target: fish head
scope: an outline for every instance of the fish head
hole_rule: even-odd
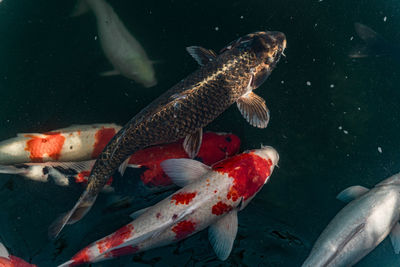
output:
[[[268,77],[279,61],[286,47],[286,37],[284,33],[276,31],[261,31],[248,34],[237,39],[229,44],[221,50],[221,53],[230,50],[235,50],[239,52],[239,54],[245,54],[249,57],[248,66],[252,75],[252,78],[250,82],[251,89],[254,89],[260,86]]]
[[[225,135],[224,136],[224,141],[223,143],[226,155],[227,157],[232,156],[238,153],[240,148],[241,141],[238,136],[237,136],[234,134],[227,134]]]
[[[275,149],[271,147],[264,147],[260,149],[250,150],[219,162],[212,166],[213,171],[214,171],[232,178],[232,184],[227,195],[227,198],[232,200],[239,204],[239,209],[243,209],[255,196],[269,179],[273,171],[274,167],[279,162],[279,156]]]
[[[270,175],[271,175],[274,168],[274,167],[278,165],[279,159],[279,155],[278,153],[273,147],[269,146],[263,146],[259,149],[252,150],[253,153],[259,156],[265,160],[270,166],[269,172],[271,173],[266,178],[264,182],[265,183],[267,182]]]

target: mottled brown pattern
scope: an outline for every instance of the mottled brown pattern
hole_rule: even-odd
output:
[[[286,43],[284,35],[278,32],[259,32],[253,34],[242,43],[240,38],[230,47],[224,48],[224,52],[177,84],[163,94],[130,120],[114,137],[105,148],[96,162],[89,178],[86,197],[81,198],[81,203],[74,212],[78,213],[80,208],[85,209],[90,206],[109,178],[128,156],[137,151],[146,147],[159,144],[172,142],[191,134],[205,126],[213,120],[250,89],[248,86],[252,76],[256,75],[260,65],[268,65],[268,74],[272,71],[285,47]]]

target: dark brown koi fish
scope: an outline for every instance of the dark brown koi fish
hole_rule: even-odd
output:
[[[269,111],[264,100],[252,91],[258,87],[265,81],[277,64],[286,46],[286,39],[284,34],[280,32],[256,32],[244,36],[232,42],[222,49],[219,55],[211,50],[196,46],[188,47],[187,50],[200,65],[200,68],[160,96],[130,120],[114,137],[103,150],[92,169],[87,187],[74,207],[68,212],[59,217],[49,228],[49,237],[56,237],[66,224],[72,224],[78,221],[88,212],[111,175],[119,168],[123,171],[126,166],[128,157],[138,150],[154,145],[173,142],[181,138],[185,138],[183,145],[189,156],[194,157],[200,148],[202,133],[202,128],[212,121],[230,106],[236,102],[241,113],[250,124],[256,127],[265,128],[269,121]]]

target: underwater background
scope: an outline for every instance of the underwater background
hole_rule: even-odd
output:
[[[217,260],[204,231],[176,244],[92,265],[99,266],[300,266],[309,253],[314,242],[329,222],[344,205],[335,196],[350,185],[373,186],[385,178],[400,171],[400,60],[391,55],[358,59],[349,58],[348,53],[361,41],[354,29],[354,22],[360,22],[374,29],[393,45],[400,44],[400,2],[396,0],[312,0],[186,1],[122,1],[112,0],[108,1],[128,29],[142,45],[154,63],[158,85],[148,89],[121,76],[103,77],[98,74],[111,68],[101,49],[97,35],[95,17],[91,14],[73,18],[69,17],[76,1],[2,0],[0,7],[0,140],[12,137],[17,133],[42,132],[71,125],[112,122],[123,125],[156,97],[198,68],[197,64],[185,50],[186,46],[197,45],[217,51],[236,38],[254,31],[273,30],[284,32],[287,38],[286,54],[268,79],[256,92],[265,99],[271,115],[271,121],[266,129],[258,129],[247,124],[234,104],[204,130],[235,133],[242,139],[241,151],[269,144],[279,151],[280,161],[268,183],[244,211],[239,212],[239,230],[231,255],[225,262]],[[128,213],[156,203],[172,192],[167,190],[153,192],[140,185],[137,171],[130,170],[117,180],[116,193],[134,198],[132,204],[116,212],[105,209],[113,196],[101,194],[95,205],[83,220],[66,228],[55,242],[47,239],[47,228],[58,215],[71,207],[82,192],[82,187],[62,188],[52,184],[37,183],[14,175],[0,175],[0,238],[12,254],[41,266],[54,266],[67,260],[83,247],[129,222]],[[356,265],[361,266],[399,266],[400,258],[394,252],[389,240],[385,239],[379,246]]]

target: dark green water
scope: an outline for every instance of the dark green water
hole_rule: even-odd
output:
[[[195,61],[186,53],[185,46],[196,45],[218,50],[234,39],[250,32],[262,30],[277,30],[286,33],[288,45],[283,58],[270,77],[256,92],[266,100],[271,113],[271,122],[266,130],[250,127],[234,105],[208,126],[206,130],[232,132],[242,138],[242,150],[268,145],[275,147],[280,154],[280,162],[270,181],[246,209],[239,214],[239,231],[231,256],[224,264],[216,259],[207,239],[206,231],[177,244],[103,263],[95,266],[204,266],[299,266],[307,256],[314,242],[328,223],[343,206],[335,197],[344,188],[357,184],[369,187],[400,170],[400,87],[399,63],[389,56],[352,60],[347,56],[352,47],[361,42],[354,31],[353,22],[360,22],[370,26],[391,42],[400,44],[400,2],[395,0],[277,1],[109,1],[128,29],[142,44],[150,58],[159,62],[155,66],[158,85],[153,88],[145,88],[123,77],[100,77],[98,73],[112,68],[100,48],[94,16],[90,14],[77,18],[68,17],[74,5],[74,1],[19,1],[3,0],[0,4],[0,139],[6,139],[20,132],[40,132],[76,124],[103,122],[125,123],[151,101],[197,68]],[[110,196],[102,195],[90,213],[80,222],[65,229],[58,242],[49,242],[46,229],[59,213],[71,208],[80,194],[80,189],[60,188],[50,184],[38,184],[16,176],[0,175],[0,237],[11,253],[41,266],[54,266],[66,260],[86,245],[125,224],[128,212],[156,202],[169,193],[138,199],[130,209],[115,213],[102,212]],[[400,257],[394,253],[389,240],[384,240],[377,248],[360,262],[357,266],[395,266],[400,264]],[[136,173],[131,172],[118,183],[135,188]],[[135,195],[135,189],[122,193]]]

